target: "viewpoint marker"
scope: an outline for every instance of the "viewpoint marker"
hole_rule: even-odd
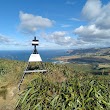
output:
[[[30,73],[45,73],[48,71],[43,68],[45,68],[42,62],[42,60],[39,53],[38,52],[36,48],[36,46],[40,45],[39,44],[39,40],[38,39],[37,41],[35,36],[33,41],[32,39],[32,45],[34,46],[34,50],[32,54],[30,55],[27,66],[22,77],[18,86],[19,91],[20,89],[20,87],[22,83],[25,76],[25,74]]]

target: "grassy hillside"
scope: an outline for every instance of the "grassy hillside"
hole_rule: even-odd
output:
[[[7,109],[11,110],[15,108],[16,102],[19,96],[20,92],[25,89],[26,88],[28,83],[32,81],[31,80],[35,79],[35,78],[37,75],[37,73],[33,73],[29,74],[26,75],[24,80],[21,86],[21,90],[19,93],[18,90],[18,84],[22,76],[23,72],[26,67],[27,63],[26,62],[16,61],[12,60],[0,59],[0,109],[5,110]],[[45,63],[45,67],[49,70],[46,74],[46,76],[50,82],[61,82],[65,80],[66,80],[66,78],[62,72],[66,70],[65,65],[56,65],[49,63]],[[70,71],[72,72],[73,70],[70,70],[70,68],[68,68],[69,70],[67,71],[71,72]],[[69,73],[67,73],[69,74],[71,73]]]
[[[46,63],[44,64],[48,72],[44,74],[38,73],[27,74],[21,86],[21,90],[22,91],[18,92],[18,83],[23,73],[24,68],[26,67],[26,63],[24,62],[1,59],[0,60],[0,110],[52,110],[102,110],[110,110],[110,76],[108,75],[93,75],[92,72],[94,68],[93,69],[94,66],[86,64],[58,64]],[[101,68],[104,65],[100,65]]]
[[[25,66],[26,64],[23,62],[8,60],[4,59],[0,59],[0,110],[9,110],[7,109],[11,110],[11,109],[13,110],[15,106],[17,98],[18,98],[18,92],[17,85],[22,74]]]

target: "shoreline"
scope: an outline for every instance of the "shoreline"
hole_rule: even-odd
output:
[[[77,59],[77,58],[81,58],[81,56],[79,55],[75,56],[74,55],[70,56],[63,56],[55,58],[52,59],[54,60],[61,61],[68,62],[68,60]]]
[[[66,62],[73,63],[88,63],[86,64],[90,63],[88,64],[95,63],[110,63],[110,56],[93,56],[95,55],[91,56],[87,56],[75,55],[77,56],[73,55],[71,56],[63,56],[55,58],[54,59],[54,60]]]

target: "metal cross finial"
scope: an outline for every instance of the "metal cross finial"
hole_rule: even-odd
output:
[[[38,47],[39,41],[38,39],[37,41],[35,36],[33,41],[32,39],[32,45],[34,45],[34,50],[33,54],[38,54],[36,47],[37,45]]]

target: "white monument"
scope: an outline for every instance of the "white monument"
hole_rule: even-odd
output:
[[[47,71],[48,70],[45,70],[43,65],[42,60],[39,54],[38,53],[37,48],[36,50],[36,46],[40,45],[39,44],[39,40],[38,39],[37,41],[35,36],[33,41],[32,42],[33,47],[34,45],[34,50],[32,54],[30,56],[28,62],[28,64],[24,72],[25,73],[38,72],[43,72],[43,73]]]
[[[30,73],[35,73],[33,72],[37,73],[40,72],[41,73],[45,73],[48,71],[46,70],[45,70],[43,65],[42,60],[40,56],[40,54],[38,54],[38,52],[36,48],[36,46],[40,45],[39,44],[39,40],[38,39],[37,41],[35,36],[33,41],[32,39],[32,45],[34,46],[34,50],[32,54],[30,55],[27,66],[21,79],[18,86],[18,87],[20,91],[20,86],[22,83],[25,76],[25,74]]]

